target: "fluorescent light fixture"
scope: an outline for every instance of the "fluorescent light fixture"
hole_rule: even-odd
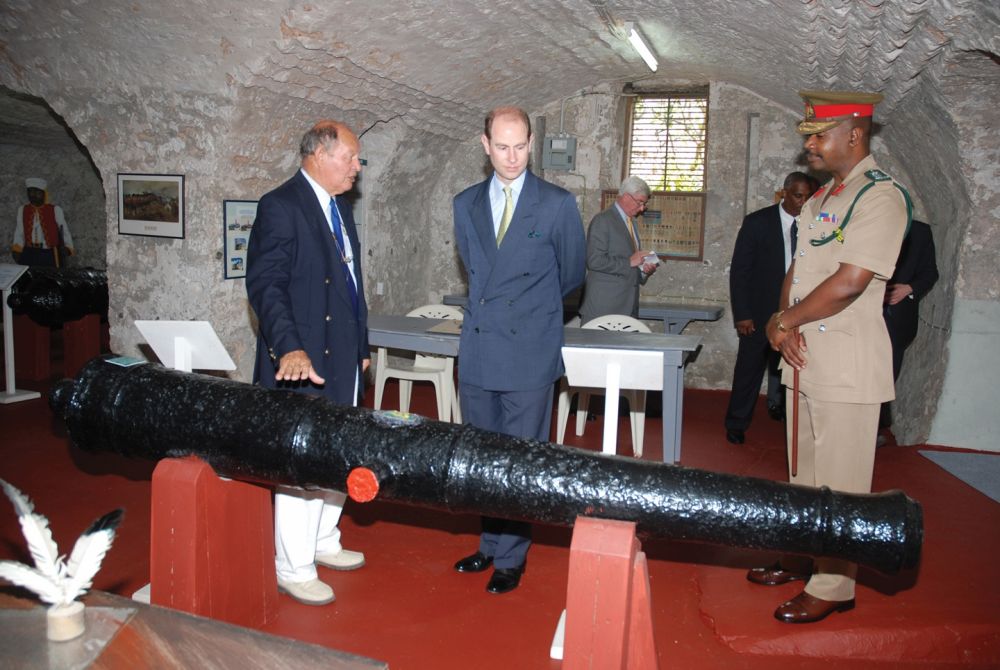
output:
[[[633,23],[629,22],[625,24],[625,29],[628,33],[628,39],[630,43],[635,50],[642,58],[651,70],[655,72],[658,68],[658,61],[649,48],[635,27]]]

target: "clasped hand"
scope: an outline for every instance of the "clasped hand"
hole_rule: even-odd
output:
[[[780,352],[784,361],[795,369],[800,370],[806,366],[807,360],[805,354],[807,350],[805,335],[800,334],[797,327],[790,328],[783,330],[778,327],[778,313],[769,318],[766,329],[767,338],[773,350]]]

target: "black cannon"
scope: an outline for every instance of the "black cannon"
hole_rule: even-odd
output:
[[[476,428],[436,422],[414,416],[334,405],[319,397],[262,388],[225,379],[168,370],[149,363],[126,368],[95,358],[72,380],[65,380],[52,389],[49,405],[64,418],[73,442],[82,449],[155,459],[197,454],[223,476],[266,483],[348,490],[348,477],[376,483],[381,498],[439,509],[558,524],[572,524],[578,515],[635,521],[640,532],[682,540],[849,559],[889,573],[918,563],[922,540],[922,513],[919,504],[898,491],[875,494],[849,494],[632,459],[491,433]]]
[[[51,327],[79,319],[89,314],[97,314],[106,319],[109,301],[106,271],[90,268],[58,269],[32,265],[16,282],[7,302],[15,315],[24,314],[41,326]]]

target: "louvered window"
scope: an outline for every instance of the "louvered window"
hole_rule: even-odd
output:
[[[631,110],[630,134],[628,144],[627,173],[643,178],[654,191],[704,192],[705,186],[705,162],[708,103],[707,92],[687,93],[679,94],[644,94],[635,98]]]

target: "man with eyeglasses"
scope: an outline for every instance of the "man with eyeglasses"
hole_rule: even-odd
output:
[[[613,205],[595,216],[590,223],[587,238],[587,273],[583,301],[580,308],[582,324],[606,314],[620,314],[638,317],[640,287],[656,269],[658,262],[649,262],[646,258],[654,252],[642,249],[635,217],[645,210],[651,193],[649,186],[639,177],[629,176],[621,184],[618,196]]]

